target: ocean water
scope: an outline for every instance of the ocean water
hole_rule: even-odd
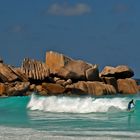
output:
[[[0,140],[79,140],[122,140],[140,140],[140,95],[122,96],[113,96],[93,97],[89,96],[79,97],[56,96],[42,97],[34,95],[27,97],[12,97],[0,98]],[[127,103],[133,98],[135,102],[135,112],[127,112]]]

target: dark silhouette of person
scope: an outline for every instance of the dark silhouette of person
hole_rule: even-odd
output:
[[[131,110],[133,104],[134,107],[135,103],[134,105],[134,100],[132,99],[128,104],[128,110]]]

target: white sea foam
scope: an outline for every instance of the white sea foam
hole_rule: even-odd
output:
[[[139,140],[140,136],[139,130],[138,132],[122,131],[82,131],[82,134],[81,131],[57,131],[59,132],[51,131],[53,132],[45,131],[39,131],[34,129],[28,128],[20,128],[8,127],[0,126],[0,140],[36,140],[86,140],[121,140]]]
[[[83,97],[62,97],[53,96],[47,97],[38,97],[34,95],[32,95],[30,101],[27,106],[30,110],[40,110],[46,112],[59,112],[76,113],[85,113],[100,112],[115,111],[119,111],[126,110],[127,106],[128,100],[127,98],[101,98]]]

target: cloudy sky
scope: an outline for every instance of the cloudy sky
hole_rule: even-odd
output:
[[[109,65],[114,66],[122,64],[129,65],[135,72],[135,77],[140,79],[140,10],[139,6],[140,4],[140,0],[0,0],[0,57],[4,59],[5,63],[14,65],[16,66],[20,66],[23,58],[27,57],[45,61],[45,52],[51,50],[60,52],[65,54],[73,58],[78,59],[82,59],[89,62],[94,64],[98,64],[101,72],[104,66]]]

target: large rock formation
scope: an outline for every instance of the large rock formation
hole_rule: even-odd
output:
[[[140,88],[137,85],[136,80],[130,79],[134,74],[133,70],[127,66],[121,65],[116,67],[106,66],[100,74],[99,78],[99,71],[97,65],[90,64],[81,60],[75,60],[64,55],[51,51],[46,53],[46,63],[34,60],[28,59],[24,59],[21,68],[16,68],[9,65],[4,64],[2,60],[0,60],[0,96],[17,96],[28,95],[32,92],[37,92],[41,95],[59,95],[63,94],[70,95],[68,94],[89,95],[94,95],[98,96],[103,95],[107,95],[120,93],[125,94],[134,94],[138,92]]]
[[[0,83],[0,96],[25,96],[27,91],[29,91],[29,89],[30,83],[28,82],[19,82],[15,81],[17,82],[7,83]]]
[[[115,67],[107,66],[104,68],[100,74],[101,77],[115,77],[117,79],[131,78],[134,74],[133,70],[127,66],[123,65],[122,65]]]
[[[138,85],[137,85],[135,80],[128,78],[124,79],[118,79],[117,81],[118,85],[118,89],[119,93],[128,94],[135,94],[139,92],[139,90]]]
[[[101,77],[101,81],[105,83],[106,84],[108,84],[114,86],[114,87],[118,93],[118,86],[117,81],[115,77]]]
[[[43,83],[42,86],[42,91],[44,91],[48,94],[46,95],[59,95],[64,93],[65,92],[65,88],[59,84],[49,83]]]
[[[16,74],[18,78],[18,80],[25,82],[28,82],[29,80],[27,76],[22,72],[21,68],[14,68],[10,67],[14,74]]]
[[[25,58],[22,64],[21,70],[29,79],[38,80],[43,80],[47,77],[49,77],[49,70],[46,65],[46,64],[39,61],[29,59]]]
[[[88,82],[82,81],[80,81],[71,85],[66,86],[67,90],[68,90],[73,93],[74,92],[76,92],[77,90],[78,94],[80,93],[83,94],[97,95],[95,96],[105,95],[116,94],[116,92],[115,88],[111,85],[102,83],[103,82],[96,82],[86,81]]]
[[[99,80],[99,72],[98,67],[97,65],[93,65],[80,60],[74,60],[66,56],[65,55],[50,51],[46,53],[46,63],[48,67],[50,70],[51,74],[53,74],[62,77],[66,79],[85,80],[90,80],[94,81],[95,80]]]
[[[0,63],[0,81],[3,82],[7,82],[20,81],[27,82],[28,80],[28,79],[24,73],[22,72],[20,68],[16,68],[9,65],[3,64],[5,63]]]
[[[10,82],[14,81],[18,79],[18,77],[12,70],[8,65],[1,63],[0,64],[0,81],[3,82]]]
[[[28,82],[16,82],[12,83],[8,83],[4,84],[6,85],[6,95],[9,96],[22,96],[26,95],[26,93],[29,89],[30,83]]]

